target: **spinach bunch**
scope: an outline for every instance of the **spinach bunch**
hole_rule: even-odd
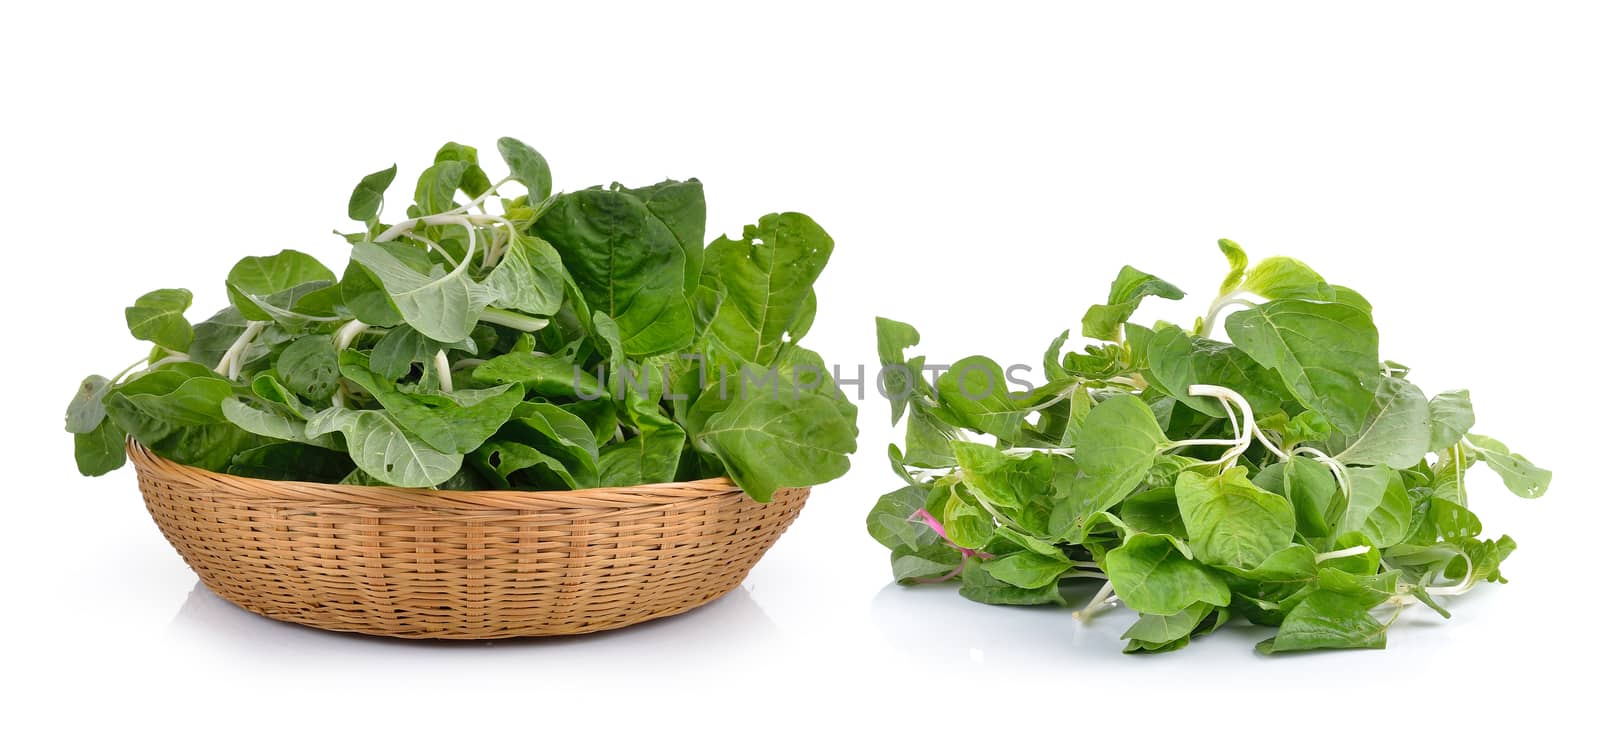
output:
[[[1127,322],[1144,297],[1182,298],[1177,286],[1124,266],[1104,303],[1088,308],[1081,331],[1098,343],[1064,354],[1065,332],[1044,352],[1044,386],[1024,393],[1011,392],[999,363],[980,355],[961,359],[933,379],[924,357],[906,358],[920,335],[906,323],[878,319],[879,350],[894,423],[906,420],[905,447],[889,447],[890,461],[906,485],[882,497],[867,518],[868,531],[891,552],[892,573],[902,584],[959,580],[961,595],[979,602],[1010,605],[1064,603],[1064,585],[1104,583],[1077,615],[1082,620],[1118,600],[1140,615],[1125,635],[1128,653],[1174,650],[1238,617],[1278,629],[1260,652],[1384,647],[1387,628],[1404,607],[1419,603],[1449,617],[1439,598],[1465,593],[1483,581],[1504,582],[1500,566],[1516,547],[1511,537],[1487,538],[1467,502],[1464,474],[1477,464],[1495,471],[1518,497],[1539,497],[1552,477],[1498,441],[1471,431],[1476,419],[1467,390],[1425,396],[1401,364],[1381,359],[1370,303],[1352,289],[1328,283],[1303,262],[1276,256],[1251,265],[1239,245],[1222,240],[1230,269],[1210,309],[1190,327],[1157,321],[1151,328]],[[1227,341],[1212,335],[1221,322]]]
[[[447,143],[421,174],[404,218],[389,224],[379,219],[396,167],[361,178],[348,201],[348,217],[363,229],[342,235],[352,249],[342,276],[297,250],[239,260],[225,280],[230,305],[195,325],[185,318],[192,294],[184,289],[152,290],[126,309],[127,326],[152,352],[114,377],[90,376],[82,382],[66,413],[81,473],[98,476],[123,465],[127,436],[173,461],[234,474],[271,479],[459,489],[569,489],[646,484],[728,475],[756,499],[767,502],[777,488],[822,483],[844,474],[856,443],[855,408],[821,368],[821,358],[797,344],[816,314],[815,282],[829,259],[834,242],[815,221],[797,212],[766,215],[737,239],[722,237],[706,245],[704,188],[694,179],[630,189],[617,184],[555,194],[546,159],[522,142],[505,137],[497,144],[510,176],[491,182],[472,147]]]

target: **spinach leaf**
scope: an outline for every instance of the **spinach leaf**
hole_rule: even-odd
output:
[[[957,361],[936,380],[936,391],[942,404],[955,421],[968,428],[989,434],[1008,442],[1020,442],[1023,419],[1029,410],[1012,395],[1003,370],[994,360],[981,356],[972,356]]]
[[[793,348],[786,364],[781,364],[771,391],[720,384],[707,389],[694,403],[687,423],[695,446],[718,457],[734,481],[757,501],[769,501],[778,488],[812,485],[842,475],[849,467],[848,456],[856,450],[856,407],[844,398],[830,379],[807,385],[797,378],[795,366],[806,365],[813,375],[820,374],[820,359],[802,349]]]
[[[907,486],[883,496],[868,514],[867,521],[868,532],[876,540],[889,549],[904,547],[914,551],[931,547],[939,543],[940,539],[931,527],[916,519],[917,511],[926,508],[928,495],[925,489],[914,486]]]
[[[1248,479],[1244,468],[1235,467],[1218,476],[1206,476],[1192,471],[1179,474],[1176,486],[1176,498],[1191,545],[1197,558],[1205,563],[1247,569],[1257,567],[1268,557],[1289,545],[1295,533],[1295,516],[1293,508],[1283,497],[1262,490]]]
[[[366,222],[376,219],[383,207],[383,196],[397,175],[397,165],[392,165],[388,168],[365,176],[352,192],[347,209],[347,215],[351,220]]]
[[[688,347],[696,336],[694,322],[684,290],[685,254],[683,246],[669,227],[654,216],[641,198],[620,190],[593,188],[560,196],[534,229],[556,248],[588,306],[609,316],[618,326],[625,351],[629,356],[646,356]]]
[[[1106,304],[1097,304],[1090,307],[1083,317],[1083,334],[1088,337],[1106,340],[1120,340],[1122,326],[1132,315],[1144,298],[1151,296],[1172,300],[1180,300],[1184,295],[1183,291],[1161,279],[1128,266],[1124,266],[1113,283]]]
[[[351,259],[375,278],[382,287],[390,302],[406,323],[423,335],[438,341],[449,342],[463,340],[469,336],[489,298],[489,293],[466,273],[471,259],[464,258],[454,268],[447,271],[437,268],[425,273],[416,270],[396,257],[406,245],[394,242],[381,244],[362,241],[355,243]]]
[[[342,450],[337,435],[323,434],[314,437],[307,432],[307,420],[280,411],[255,405],[245,399],[231,397],[222,402],[221,409],[225,418],[236,426],[254,435],[297,443],[320,446],[332,450]]]
[[[561,471],[556,472],[569,480],[574,489],[597,486],[599,482],[598,457],[598,444],[587,423],[580,417],[554,404],[538,402],[525,402],[515,408],[512,420],[503,427],[496,437],[527,445],[558,461]]]
[[[1219,606],[1229,605],[1231,597],[1227,585],[1218,574],[1184,554],[1166,537],[1137,533],[1132,535],[1120,546],[1105,555],[1105,571],[1119,598],[1131,608],[1143,614],[1174,615],[1197,603]]]
[[[564,293],[565,272],[559,255],[551,245],[542,239],[531,237],[513,236],[503,257],[484,279],[484,287],[495,305],[533,315],[546,316],[555,314],[560,310]]]
[[[1504,444],[1488,436],[1476,434],[1466,434],[1466,438],[1474,455],[1482,458],[1502,479],[1508,489],[1521,498],[1538,498],[1547,489],[1551,479],[1551,472],[1538,467],[1519,454],[1512,453]]]
[[[227,468],[227,473],[238,476],[284,481],[311,481],[325,483],[337,483],[355,469],[348,455],[340,451],[296,443],[273,443],[245,450],[234,456]]]
[[[192,302],[192,294],[187,289],[159,289],[140,296],[133,305],[125,309],[126,324],[135,338],[153,343],[170,351],[181,352],[187,350],[194,337],[193,329],[184,317],[184,313]]]
[[[653,406],[638,406],[636,401],[629,405],[629,414],[632,425],[637,428],[636,434],[620,442],[609,444],[599,451],[598,469],[601,486],[623,486],[669,482],[675,478],[686,440],[685,431]]]
[[[706,269],[718,278],[725,296],[709,329],[719,347],[739,357],[744,362],[761,365],[771,364],[812,294],[812,287],[832,253],[833,241],[812,219],[793,213],[763,216],[758,225],[746,227],[742,240],[734,241],[722,236],[706,248]]]
[[[299,338],[289,343],[279,355],[275,366],[283,384],[296,393],[312,401],[319,401],[331,398],[338,386],[339,368],[339,356],[329,335],[311,334]]]
[[[1152,468],[1163,443],[1166,439],[1148,406],[1132,396],[1117,396],[1107,399],[1090,410],[1081,430],[1075,456],[1077,476],[1072,481],[1065,505],[1057,507],[1050,520],[1050,531],[1073,541],[1081,540],[1085,527],[1095,513],[1111,508],[1138,488]]]
[[[1380,649],[1386,646],[1386,628],[1370,615],[1370,606],[1361,598],[1329,591],[1318,590],[1299,602],[1284,619],[1276,635],[1257,646],[1265,654],[1316,649],[1336,649],[1353,648]]]
[[[226,283],[230,302],[249,320],[268,321],[275,319],[266,300],[270,295],[290,290],[307,283],[333,283],[338,279],[332,272],[313,257],[294,250],[284,250],[278,254],[267,257],[245,257],[235,264],[228,274]]]
[[[528,191],[528,199],[532,202],[541,202],[548,198],[552,191],[552,177],[548,163],[542,155],[532,148],[520,141],[510,137],[503,137],[497,141],[497,148],[508,167],[512,178],[523,184]]]
[[[221,409],[221,402],[232,395],[234,388],[228,381],[217,376],[202,367],[188,363],[177,363],[162,369],[148,372],[115,388],[113,392],[124,399],[145,416],[172,424],[206,424],[224,421]]]
[[[1431,437],[1430,410],[1428,399],[1419,388],[1398,377],[1381,377],[1378,383],[1373,402],[1359,432],[1352,436],[1337,434],[1330,440],[1330,450],[1337,450],[1335,457],[1344,464],[1363,465],[1382,465],[1394,468],[1405,468],[1416,465],[1429,449]]]
[[[484,389],[467,389],[436,393],[419,390],[407,391],[371,372],[366,355],[352,352],[344,354],[340,362],[340,374],[376,398],[393,421],[439,451],[462,454],[477,448],[507,422],[523,401],[523,395],[507,385]]]
[[[1457,444],[1473,426],[1476,421],[1471,402],[1469,390],[1453,390],[1440,393],[1428,401],[1428,421],[1430,432],[1428,451],[1441,452]]]
[[[1271,299],[1290,298],[1308,298],[1314,300],[1331,300],[1332,291],[1321,276],[1304,263],[1288,257],[1270,257],[1259,261],[1246,275],[1240,289]]]
[[[905,349],[915,346],[920,342],[920,336],[913,326],[878,316],[876,320],[878,357],[883,368],[881,372],[881,386],[891,405],[891,419],[894,424],[899,422],[911,400],[920,378],[907,363],[904,353]]]
[[[1399,473],[1384,466],[1349,470],[1351,489],[1348,507],[1334,534],[1361,532],[1377,547],[1388,547],[1402,541],[1410,526],[1412,507],[1410,496]]]
[[[437,450],[399,425],[387,412],[371,410],[351,410],[334,407],[327,409],[313,417],[306,427],[306,435],[313,440],[332,432],[342,433],[352,461],[364,472],[384,484],[401,487],[427,487],[441,484],[456,474],[463,462],[463,454]]]
[[[1273,301],[1229,315],[1225,326],[1235,345],[1260,364],[1276,372],[1301,404],[1318,411],[1338,429],[1355,432],[1369,412],[1378,380],[1378,333],[1368,313],[1346,304],[1291,300]]]
[[[109,421],[102,421],[87,431],[74,434],[74,454],[78,471],[85,476],[99,476],[122,467],[126,460],[126,435],[116,423]]]
[[[100,375],[90,375],[80,383],[67,409],[65,423],[66,431],[73,433],[83,433],[90,432],[100,425],[106,414],[103,399],[112,387],[111,381]]]

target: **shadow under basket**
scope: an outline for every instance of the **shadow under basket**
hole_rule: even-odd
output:
[[[238,606],[267,617],[325,629],[404,638],[482,639],[579,634],[616,628],[687,611],[732,591],[799,514],[810,488],[780,489],[770,504],[757,503],[726,479],[556,492],[426,490],[261,480],[216,473],[174,463],[133,442],[128,447],[148,510],[167,539],[210,590]]]

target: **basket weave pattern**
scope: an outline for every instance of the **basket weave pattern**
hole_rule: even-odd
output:
[[[732,590],[798,515],[810,489],[781,489],[770,504],[756,503],[726,479],[560,492],[460,492],[268,481],[219,474],[177,464],[132,443],[129,448],[147,507],[163,534],[210,590],[239,606],[267,617],[338,631],[411,638],[485,639],[585,633],[619,627],[690,610]]]

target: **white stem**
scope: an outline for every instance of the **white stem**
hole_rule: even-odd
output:
[[[511,221],[500,215],[482,214],[476,215],[462,214],[459,207],[457,210],[404,220],[389,228],[375,238],[374,242],[381,243],[391,241],[406,233],[411,232],[416,228],[431,225],[454,224],[466,223],[470,225],[492,225],[501,224],[515,227]]]
[[[1075,390],[1078,383],[1074,383],[1061,392],[1049,399],[1031,407],[1031,411],[1042,411],[1070,397]]]
[[[253,321],[248,324],[240,335],[219,360],[215,371],[225,376],[230,380],[237,380],[242,369],[243,355],[253,339],[265,328],[266,322]]]
[[[485,251],[484,258],[484,267],[491,267],[498,263],[503,254],[503,249],[509,239],[503,240],[501,234],[494,229],[491,229],[490,234],[489,248]]]
[[[1237,439],[1232,439],[1220,438],[1216,439],[1204,438],[1194,439],[1170,442],[1167,447],[1172,448],[1203,446],[1232,446],[1237,444]]]
[[[453,378],[451,373],[450,364],[444,350],[440,349],[435,353],[434,358],[435,371],[439,379],[441,391],[445,393],[453,392]]]
[[[472,209],[484,203],[491,196],[496,194],[497,189],[514,179],[507,177],[497,182],[484,192],[467,203],[450,212],[465,213]]]
[[[333,341],[336,352],[348,349],[361,334],[368,330],[370,326],[362,321],[353,319],[338,329],[334,336]]]
[[[278,306],[267,301],[265,297],[252,294],[243,294],[253,303],[262,310],[275,318],[282,317],[299,319],[316,322],[332,322],[339,321],[340,317],[311,315],[297,312]]]
[[[1365,554],[1370,551],[1372,547],[1365,545],[1358,545],[1324,553],[1316,554],[1314,558],[1315,562],[1320,563],[1324,561]]]
[[[1007,449],[1001,452],[1005,455],[1015,457],[1025,457],[1037,454],[1072,456],[1075,454],[1075,448],[1045,448],[1018,447]]]
[[[466,358],[455,361],[452,365],[452,370],[460,370],[475,367],[487,362],[485,359],[477,358]]]
[[[1295,454],[1311,456],[1328,467],[1335,477],[1347,500],[1351,493],[1351,483],[1349,479],[1348,472],[1343,463],[1319,450],[1308,446],[1295,447]]]
[[[131,364],[120,371],[109,380],[110,384],[114,386],[120,383],[123,378],[131,373],[137,374],[149,368],[149,357],[146,356]],[[134,372],[137,368],[140,372]]]
[[[1112,582],[1108,580],[1085,607],[1073,613],[1073,617],[1080,621],[1087,621],[1096,612],[1115,598]]]
[[[1242,435],[1237,415],[1231,402],[1219,399],[1227,417],[1233,434],[1236,438]]]
[[[470,218],[463,216],[457,216],[453,219],[444,221],[440,224],[455,224],[467,229],[468,247],[463,260],[457,262],[452,258],[452,262],[456,262],[456,266],[452,272],[454,274],[466,268],[471,261],[476,249],[477,234]]]
[[[404,237],[421,243],[450,261],[451,265],[459,265],[459,260],[445,250],[443,247],[424,236],[412,232],[408,232],[401,235]]]
[[[1458,596],[1471,590],[1478,583],[1474,578],[1474,565],[1470,556],[1463,551],[1461,555],[1466,561],[1466,569],[1462,578],[1457,583],[1441,586],[1421,586],[1430,596]]]
[[[480,314],[479,321],[484,323],[500,325],[526,332],[535,332],[541,330],[549,324],[549,320],[529,316],[507,310],[489,307]]]
[[[505,252],[517,238],[518,232],[513,222],[504,218],[500,219],[504,221],[504,228],[506,232],[506,237],[502,243],[498,234],[493,235],[494,247],[491,254],[486,253],[484,265],[491,268],[495,266],[503,259]]]
[[[1229,294],[1231,295],[1220,296],[1214,301],[1205,318],[1199,333],[1199,337],[1208,337],[1213,329],[1216,321],[1221,312],[1232,305],[1254,305],[1254,301],[1242,295]]]
[[[149,362],[148,356],[125,368],[114,376],[108,383],[113,386],[120,384],[124,377],[139,375],[169,363],[173,363],[189,361],[189,355],[182,353],[170,353],[169,355],[153,362]]]
[[[1238,392],[1219,385],[1196,384],[1189,387],[1190,396],[1213,397],[1224,405],[1235,431],[1235,445],[1218,459],[1221,469],[1225,471],[1233,466],[1236,461],[1249,448],[1251,436],[1256,436],[1271,447],[1264,439],[1259,437],[1259,431],[1254,421],[1253,410],[1247,401]],[[1236,421],[1229,404],[1238,409],[1240,415]],[[1273,447],[1276,452],[1282,455],[1282,451],[1278,451]]]

